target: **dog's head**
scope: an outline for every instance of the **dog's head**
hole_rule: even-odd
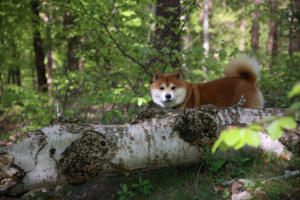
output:
[[[187,90],[185,81],[182,79],[182,75],[178,69],[175,73],[169,74],[160,74],[160,72],[156,71],[153,75],[152,84],[150,85],[150,89],[153,102],[157,104],[162,107],[172,108],[177,106],[184,102],[185,98],[186,98]]]

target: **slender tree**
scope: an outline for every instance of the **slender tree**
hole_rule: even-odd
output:
[[[74,35],[74,36],[67,35],[67,69],[72,70],[78,70],[79,68],[79,60],[76,56],[76,47],[77,49],[80,42],[80,39],[78,35]],[[64,14],[64,24],[66,33],[68,34],[73,26],[74,26],[74,17],[70,11],[66,11]],[[70,3],[68,2],[70,1],[66,0],[66,3]]]
[[[241,38],[239,42],[239,49],[240,51],[244,51],[245,49],[245,34],[247,26],[247,22],[246,18],[244,14],[246,11],[247,2],[248,1],[244,0],[242,2],[242,15],[239,16],[241,17],[240,32]]]
[[[272,63],[274,63],[274,60],[277,54],[278,48],[278,38],[277,33],[278,35],[277,22],[276,17],[278,9],[278,4],[277,0],[270,0],[270,11],[269,28],[269,32],[267,48],[268,52],[271,56]]]
[[[156,38],[154,38],[154,47],[157,51],[159,55],[158,61],[163,65],[170,64],[174,68],[179,67],[179,60],[177,56],[175,56],[174,50],[180,52],[180,34],[179,30],[180,26],[180,0],[157,0],[156,9],[156,15],[157,23],[155,27],[155,32]],[[161,51],[165,49],[168,49],[168,51]]]
[[[47,75],[48,92],[50,100],[50,103],[53,104],[54,102],[53,88],[52,77],[53,63],[52,50],[52,46],[51,29],[50,24],[51,20],[50,15],[50,5],[49,1],[45,0],[43,2],[45,13],[45,14],[43,18],[45,23],[46,23],[46,47],[47,51],[46,55],[47,59]]]
[[[204,53],[207,58],[209,54],[210,43],[209,42],[209,5],[210,0],[205,0],[204,6],[204,10],[203,27],[203,48],[205,49]]]
[[[15,61],[16,62],[12,62],[12,63],[9,67],[8,72],[7,83],[10,84],[14,84],[20,86],[21,86],[21,74],[20,67],[16,61],[18,59],[17,45],[16,45],[15,41],[12,41],[12,44],[11,44],[13,48],[12,49],[12,57]]]
[[[289,54],[292,54],[300,51],[300,0],[291,0],[290,7],[290,11],[291,15],[290,20],[290,25],[289,42]]]
[[[242,19],[241,22],[240,27],[240,31],[242,36],[239,42],[239,50],[241,51],[245,50],[245,41],[244,34],[246,31],[247,23],[246,19]]]
[[[33,44],[35,56],[35,63],[37,72],[38,86],[38,91],[41,92],[46,92],[47,90],[46,68],[46,67],[44,63],[45,55],[45,54],[43,50],[43,45],[41,37],[41,34],[39,29],[40,25],[39,5],[39,0],[31,0],[31,5],[32,11],[34,15],[33,22],[34,29],[33,34]]]
[[[259,12],[258,6],[261,2],[261,0],[253,0],[254,4],[254,9],[252,13],[252,20],[251,37],[251,43],[252,51],[255,52],[256,52],[259,46],[259,31],[260,27],[259,22],[260,10]]]

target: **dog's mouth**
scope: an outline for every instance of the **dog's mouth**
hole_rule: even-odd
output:
[[[161,102],[165,103],[169,103],[173,101],[174,100],[168,99]]]

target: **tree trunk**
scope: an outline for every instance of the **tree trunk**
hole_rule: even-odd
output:
[[[240,51],[244,51],[245,49],[245,37],[244,39],[246,30],[247,23],[246,19],[242,19],[240,27],[240,31],[242,36],[239,43],[239,49]]]
[[[79,36],[75,35],[76,36],[69,36],[68,34],[67,39],[67,69],[72,70],[78,70],[79,68],[79,60],[76,56],[76,47],[77,49],[80,42],[80,40]],[[64,17],[64,21],[65,29],[66,33],[69,33],[71,29],[74,25],[74,20],[72,15],[70,11],[66,11]],[[66,3],[70,2],[67,0]]]
[[[39,1],[37,0],[33,0],[31,3],[32,12],[33,12],[35,16],[33,19],[34,32],[33,33],[33,44],[35,55],[35,63],[37,72],[38,84],[38,91],[41,92],[46,92],[47,90],[46,68],[46,67],[44,63],[45,55],[43,50],[43,46],[41,36],[40,29],[39,31],[40,26],[39,5]]]
[[[300,50],[300,0],[291,0],[291,15],[290,26],[290,30],[289,39],[290,37],[289,46],[289,54],[291,55],[296,52],[299,52]]]
[[[47,127],[28,133],[30,137],[18,144],[0,149],[0,167],[1,171],[0,178],[1,182],[0,192],[16,195],[33,188],[64,183],[82,183],[96,176],[118,175],[123,174],[127,175],[136,170],[149,169],[160,167],[200,162],[204,152],[203,147],[212,145],[218,136],[220,131],[229,126],[244,126],[272,115],[282,116],[286,111],[274,109],[268,109],[262,110],[238,108],[219,109],[209,105],[198,108],[179,111],[156,110],[149,112],[147,111],[141,114],[141,118],[137,118],[134,124],[114,125],[100,125],[79,123],[78,121],[61,120]],[[260,132],[261,140],[260,149],[281,156],[291,157],[291,155],[279,141],[271,141],[268,135]]]
[[[44,0],[43,4],[45,11],[44,21],[46,24],[46,36],[47,46],[46,44],[47,50],[46,56],[47,58],[47,74],[48,74],[47,78],[48,92],[50,100],[50,104],[53,104],[54,102],[53,86],[52,79],[53,62],[52,53],[52,46],[51,29],[50,24],[51,20],[50,15],[50,3],[45,0]]]
[[[209,43],[209,5],[210,0],[205,0],[204,6],[204,10],[203,27],[203,43],[204,53],[205,57],[208,57],[209,53],[210,44]]]
[[[9,67],[8,71],[7,82],[9,84],[14,84],[20,86],[21,86],[21,73],[19,64],[16,64],[14,61],[13,64]],[[12,57],[16,60],[18,59],[17,50],[17,46],[15,42],[16,41],[12,41]]]
[[[267,49],[269,54],[271,55],[271,65],[273,65],[274,64],[277,53],[278,48],[277,29],[277,20],[276,18],[278,10],[277,0],[270,0],[270,10],[269,29],[269,33]]]
[[[258,50],[259,44],[259,27],[260,29],[259,20],[260,12],[258,8],[258,6],[261,2],[261,0],[254,0],[254,9],[252,13],[252,20],[251,37],[251,43],[252,51],[255,52]]]
[[[21,86],[20,70],[20,67],[18,66],[13,66],[9,68],[8,71],[8,76],[7,83],[10,84],[14,84],[20,86]]]
[[[179,60],[178,55],[175,54],[174,51],[180,52],[180,35],[179,31],[180,25],[180,0],[171,0],[173,1],[165,0],[157,0],[156,9],[156,15],[157,23],[155,27],[154,47],[158,53],[158,58],[151,60],[154,61],[156,60],[160,63],[155,63],[152,65],[154,66],[157,64],[164,66],[170,65],[174,68],[179,68]]]
[[[187,74],[189,70],[188,67],[185,52],[184,54],[184,50],[188,49],[190,44],[190,38],[189,34],[185,34],[182,38],[183,38],[182,53],[182,67]],[[182,24],[186,24],[188,19],[188,15],[185,14],[180,17],[181,23]],[[183,28],[183,32],[186,31],[187,31],[187,26],[184,26]]]

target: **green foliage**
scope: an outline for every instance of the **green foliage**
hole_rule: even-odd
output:
[[[150,195],[152,193],[153,187],[149,180],[148,179],[144,179],[141,177],[139,177],[138,183],[132,184],[131,187],[136,189],[136,190],[142,194],[146,195]]]
[[[148,179],[144,179],[141,177],[140,176],[137,183],[134,183],[129,186],[126,184],[121,184],[121,190],[120,190],[116,193],[121,197],[118,199],[123,200],[129,199],[131,198],[138,194],[144,195],[148,195],[152,194],[153,188],[153,187],[149,180]]]
[[[36,129],[49,124],[50,120],[54,118],[55,114],[51,106],[48,101],[49,101],[48,96],[43,94],[39,94],[32,90],[27,90],[23,88],[13,85],[8,85],[6,89],[2,92],[0,107],[7,113],[17,113],[20,120],[25,119],[28,124],[24,130]]]
[[[238,177],[244,176],[248,173],[247,172],[249,165],[253,159],[246,157],[242,157],[238,156],[238,157],[230,159],[230,162],[228,163],[233,164],[230,166],[234,166],[230,169],[228,166],[229,169],[226,169],[230,172],[228,172],[229,176],[233,178]]]
[[[287,116],[280,118],[272,122],[268,127],[268,132],[272,140],[274,140],[279,139],[283,132],[283,129],[292,129],[296,128],[297,123],[296,123],[294,118],[291,116]]]
[[[31,193],[25,195],[25,200],[36,200],[34,199],[48,200],[49,198],[49,197],[48,193],[40,191]]]
[[[128,188],[127,184],[121,184],[121,190],[120,190],[116,193],[120,196],[119,200],[126,200],[131,198],[137,194],[133,192]]]
[[[300,83],[299,83],[295,85],[294,86],[290,92],[289,91],[288,97],[291,98],[295,96],[300,94]]]
[[[202,5],[193,1],[182,1],[181,16],[186,16],[187,22],[180,21],[180,27],[185,24],[181,34],[183,48],[179,51],[165,46],[158,52],[153,46],[154,41],[159,37],[153,29],[154,25],[162,28],[174,20],[155,16],[153,9],[156,5],[156,1],[148,0],[131,1],[127,0],[112,1],[90,0],[80,0],[65,2],[57,0],[47,0],[47,5],[40,0],[40,24],[39,29],[45,54],[51,51],[53,61],[52,74],[47,73],[47,77],[51,76],[52,88],[48,94],[37,93],[37,81],[33,45],[33,30],[27,28],[33,26],[33,20],[37,17],[32,13],[30,0],[16,2],[7,0],[1,0],[0,5],[0,94],[0,110],[4,112],[4,116],[17,117],[22,124],[28,129],[34,129],[48,124],[56,115],[56,102],[62,115],[79,118],[84,121],[108,124],[117,123],[126,123],[135,117],[151,100],[149,90],[150,74],[156,69],[167,72],[175,71],[170,65],[175,59],[179,60],[178,68],[182,68],[186,80],[194,82],[210,81],[223,76],[223,69],[231,58],[240,53],[251,55],[250,27],[254,7],[253,3],[228,0],[220,2],[213,1],[213,14],[210,18],[210,52],[208,57],[204,56],[202,36],[203,28],[199,17],[203,13]],[[254,9],[261,10],[260,23],[260,46],[255,55],[261,64],[261,74],[259,85],[264,95],[267,107],[289,107],[291,102],[299,97],[294,97],[286,101],[285,97],[295,83],[300,77],[300,72],[297,68],[300,56],[297,52],[292,55],[288,53],[290,21],[289,1],[281,1],[278,12],[274,18],[278,19],[278,54],[274,59],[265,51],[268,40],[268,33],[269,5],[264,3]],[[74,43],[73,54],[82,64],[82,70],[71,70],[67,68],[69,42],[71,37],[78,38],[78,44]],[[8,84],[9,70],[19,70],[21,86]],[[233,130],[238,137],[241,145],[249,133],[242,133],[238,130]],[[72,14],[73,22],[67,25],[64,20],[66,13]],[[294,110],[299,109],[300,103],[296,102],[290,107]],[[247,24],[244,31],[240,29],[242,21]],[[47,12],[49,16],[49,22],[44,21]],[[255,146],[256,140],[248,142]],[[173,12],[176,8],[167,8]],[[48,64],[47,57],[44,64]],[[171,43],[175,41],[166,40]]]
[[[210,163],[210,167],[209,170],[213,173],[217,173],[223,166],[225,162],[225,160],[216,160]]]
[[[258,131],[263,129],[260,125],[256,124],[254,124],[246,128],[242,128],[234,127],[230,129],[225,130],[221,132],[220,136],[213,146],[212,149],[212,153],[216,152],[217,148],[219,148],[225,152],[228,148],[233,147],[234,149],[238,149],[246,145],[252,146],[257,148],[260,142],[260,138],[257,132]]]

